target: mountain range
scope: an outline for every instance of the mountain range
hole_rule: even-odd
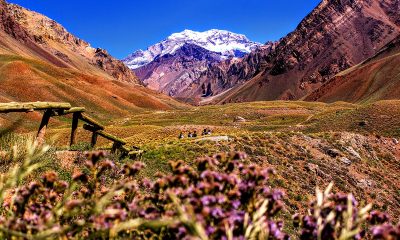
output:
[[[145,51],[138,51],[123,60],[137,75],[143,84],[154,90],[167,94],[181,100],[197,104],[239,102],[261,100],[288,100],[311,99],[306,97],[330,81],[334,81],[336,75],[343,71],[356,65],[380,52],[386,45],[400,34],[399,1],[391,0],[378,1],[374,0],[363,1],[357,0],[323,0],[297,27],[294,31],[276,42],[268,42],[264,44],[257,44],[240,35],[225,31],[213,30],[202,33],[187,30],[181,33],[173,34],[165,40],[150,47]],[[360,96],[357,101],[363,100],[369,96]],[[242,44],[239,48],[238,43]]]
[[[251,52],[256,50],[263,45],[252,41],[243,35],[234,33],[227,31],[214,29],[203,32],[197,32],[189,30],[173,34],[166,39],[150,47],[145,51],[140,50],[128,56],[124,61],[137,75],[144,85],[152,89],[184,101],[193,102],[196,98],[209,96],[213,95],[215,90],[210,88],[205,82],[210,78],[210,74],[214,76],[219,74],[220,69],[216,67],[216,72],[209,71],[215,66],[224,64],[228,65]]]
[[[205,32],[198,32],[190,30],[185,30],[182,32],[173,34],[166,39],[150,47],[146,51],[139,50],[130,55],[126,59],[122,60],[132,69],[136,69],[146,65],[158,58],[168,55],[172,55],[184,45],[189,44],[200,47],[212,52],[220,53],[222,59],[226,59],[234,57],[241,57],[255,49],[262,44],[250,41],[246,36],[222,30],[213,29]]]
[[[398,72],[397,68],[400,28],[400,3],[396,0],[324,0],[309,14],[303,19],[293,32],[275,42],[257,43],[240,34],[215,29],[203,32],[187,30],[174,34],[145,50],[139,50],[121,61],[111,56],[106,50],[92,47],[86,42],[71,34],[58,23],[40,14],[0,0],[0,79],[2,86],[0,93],[0,101],[68,101],[77,105],[88,106],[121,116],[129,112],[147,108],[158,109],[169,109],[183,106],[178,100],[195,104],[222,104],[232,102],[267,100],[289,100],[366,102],[400,97],[397,87]]]
[[[307,97],[305,100],[310,101],[317,101],[330,102],[341,101],[367,103],[376,101],[382,99],[398,99],[400,95],[400,36],[399,36],[389,43],[376,54],[372,57],[340,73]]]

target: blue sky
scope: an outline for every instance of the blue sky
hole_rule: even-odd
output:
[[[203,31],[211,29],[221,29],[244,34],[251,40],[263,43],[269,40],[277,40],[293,30],[304,17],[321,1],[319,0],[215,0],[93,0],[8,0],[9,2],[16,3],[32,10],[42,13],[60,23],[76,36],[89,42],[92,46],[104,48],[117,58],[123,58],[137,49],[144,49],[151,45],[164,39],[174,32],[178,32],[188,29],[198,31]]]

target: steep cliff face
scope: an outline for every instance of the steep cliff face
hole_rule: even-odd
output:
[[[265,60],[261,66],[248,81],[236,87],[220,98],[220,102],[227,102],[280,99],[299,99],[321,86],[325,82],[333,77],[338,73],[372,56],[381,48],[400,33],[400,13],[400,2],[396,0],[325,0],[300,23],[296,30],[281,40],[274,50],[264,57]]]
[[[340,73],[326,83],[304,99],[308,101],[321,101],[326,102],[345,101],[349,102],[362,103],[380,100],[400,99],[400,36],[399,36],[383,48],[375,55],[360,64],[355,66]]]
[[[13,39],[3,39],[3,48],[5,53],[10,52],[14,52],[27,56],[41,59],[60,67],[68,67],[98,75],[111,77],[117,80],[134,83],[139,83],[136,76],[120,61],[114,58],[104,50],[92,48],[88,43],[70,34],[66,29],[56,22],[38,13],[34,12],[13,4],[6,4],[3,0],[1,4],[2,12],[1,27],[7,35],[3,38],[11,37]],[[23,46],[17,48],[15,40]]]

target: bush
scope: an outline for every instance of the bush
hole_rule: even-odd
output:
[[[40,179],[21,185],[21,181],[40,166],[30,164],[48,149],[38,149],[35,144],[27,152],[27,156],[23,164],[14,168],[0,178],[0,201],[1,205],[0,232],[2,239],[18,238],[25,239],[67,238],[72,239],[101,239],[105,238],[134,239],[290,239],[283,229],[284,222],[278,219],[278,214],[283,207],[283,194],[280,190],[269,187],[269,177],[274,171],[251,164],[245,164],[245,154],[239,153],[202,158],[197,160],[193,168],[180,161],[170,163],[172,174],[159,174],[154,182],[143,178],[138,175],[144,164],[139,162],[119,164],[109,160],[107,154],[101,151],[88,153],[84,169],[74,175],[71,182],[61,181],[55,172],[46,172]],[[365,237],[376,239],[398,239],[400,235],[399,227],[395,227],[389,224],[390,220],[386,214],[374,211],[369,214],[370,206],[359,209],[358,204],[350,194],[330,194],[331,184],[325,192],[317,191],[317,199],[311,203],[309,212],[306,216],[294,215],[294,222],[299,228],[300,239],[359,239]],[[369,232],[366,226],[372,226]]]

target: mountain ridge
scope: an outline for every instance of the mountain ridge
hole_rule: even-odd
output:
[[[251,78],[222,96],[214,102],[221,103],[279,99],[286,100],[293,100],[300,99],[315,90],[338,73],[374,55],[377,51],[400,33],[400,17],[397,10],[400,10],[400,2],[393,0],[385,0],[381,1],[373,0],[364,1],[354,0],[345,0],[341,1],[331,0],[324,0],[305,18],[301,22],[295,30],[282,39],[273,51],[263,54],[264,66]]]
[[[41,48],[50,53],[52,57],[44,58],[44,60],[48,60],[59,67],[71,67],[81,71],[92,72],[99,74],[96,68],[103,70],[106,74],[118,80],[140,84],[136,76],[120,61],[114,58],[104,49],[91,47],[89,43],[72,35],[62,26],[53,20],[41,14],[24,8],[15,4],[6,4],[9,17],[13,19],[11,27],[21,29],[17,26],[24,26],[24,33],[22,34],[14,29],[10,29],[9,33],[13,34],[14,38],[25,40],[28,39],[36,45],[35,50]],[[26,55],[35,55],[31,52]]]
[[[199,79],[202,75],[211,65],[219,63],[222,61],[222,55],[205,49],[194,44],[186,43],[172,54],[168,54],[158,57],[147,65],[135,70],[136,74],[140,79],[144,79],[143,82],[146,86],[153,90],[160,91],[171,96],[179,98],[189,98],[193,93],[195,86],[200,89],[195,79]],[[198,91],[194,91],[199,95]]]

